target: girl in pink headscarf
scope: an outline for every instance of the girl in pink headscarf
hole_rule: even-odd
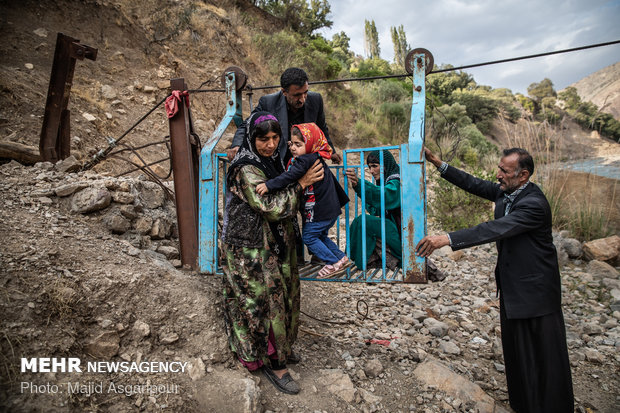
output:
[[[310,252],[326,264],[318,273],[318,277],[330,277],[342,273],[350,264],[348,258],[328,236],[329,229],[333,226],[341,212],[341,208],[350,200],[330,170],[324,160],[331,158],[332,151],[321,129],[314,123],[304,123],[292,126],[291,139],[289,146],[293,157],[289,162],[286,172],[257,186],[257,191],[260,196],[268,192],[280,190],[297,181],[314,163],[317,159],[321,160],[324,170],[324,178],[305,189],[303,196],[303,202],[300,207],[303,219],[302,239]]]

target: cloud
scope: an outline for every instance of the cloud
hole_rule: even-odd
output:
[[[331,0],[333,28],[322,32],[329,39],[336,32],[345,31],[351,39],[350,46],[355,53],[364,55],[363,34],[365,20],[374,20],[378,30],[382,57],[391,62],[393,58],[393,47],[389,28],[403,25],[409,44],[413,47],[424,47],[433,53],[436,64],[448,63],[457,66],[559,50],[620,39],[620,1],[591,0],[587,2],[574,0],[547,0],[543,2],[532,0],[473,1],[469,0],[436,0],[432,1],[408,0]],[[478,83],[525,93],[528,85],[546,77],[551,79],[558,88],[562,88],[596,71],[620,60],[620,44],[599,49],[503,64],[488,68],[468,69]]]

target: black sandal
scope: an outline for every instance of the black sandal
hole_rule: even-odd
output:
[[[296,383],[288,372],[284,374],[282,378],[278,378],[274,371],[270,368],[266,366],[263,366],[263,372],[266,378],[279,390],[284,393],[289,394],[298,394],[300,390],[300,386]]]

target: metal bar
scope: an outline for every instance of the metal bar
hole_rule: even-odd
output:
[[[402,215],[402,247],[403,255],[402,265],[404,282],[423,283],[427,282],[426,259],[419,257],[415,254],[415,245],[426,235],[426,179],[423,152],[425,121],[425,81],[426,61],[424,53],[412,55],[411,66],[413,70],[413,90],[411,116],[408,143],[401,145],[401,195]]]
[[[225,115],[209,140],[201,150],[200,159],[199,204],[199,243],[198,268],[199,272],[215,274],[217,270],[217,262],[215,261],[217,244],[217,214],[213,212],[218,210],[218,194],[216,190],[214,171],[214,155],[213,151],[218,142],[233,119],[241,114],[241,93],[236,93],[235,72],[227,72],[225,76],[227,102]]]
[[[176,115],[169,119],[172,159],[171,159],[174,177],[175,195],[180,246],[182,263],[194,269],[197,267],[198,245],[198,200],[195,181],[195,168],[189,134],[190,130],[188,109],[183,98],[179,104],[179,109]],[[177,90],[182,91],[187,89],[183,78],[171,79],[171,90]]]
[[[97,50],[88,46],[78,44],[78,40],[58,32],[56,43],[46,103],[39,144],[39,150],[43,160],[53,162],[64,159],[70,155],[70,115],[68,107],[74,72],[76,58],[82,59],[86,58],[96,60]]]
[[[383,150],[379,150],[380,172],[380,207],[381,229],[381,238],[382,268],[382,272],[384,279],[386,276],[386,245],[387,241],[385,235],[385,187],[384,164],[384,155]]]

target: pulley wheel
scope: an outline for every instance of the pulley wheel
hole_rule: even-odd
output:
[[[428,75],[432,71],[434,63],[434,58],[430,51],[424,48],[416,48],[408,53],[406,57],[405,66],[406,72],[413,75],[413,70],[412,63],[414,55],[423,53],[425,55],[425,59],[426,69],[425,74]]]
[[[235,90],[239,91],[245,87],[247,80],[247,76],[241,68],[237,66],[231,66],[226,68],[221,78],[222,85],[225,89],[226,85],[226,74],[230,72],[234,72],[235,76]]]

